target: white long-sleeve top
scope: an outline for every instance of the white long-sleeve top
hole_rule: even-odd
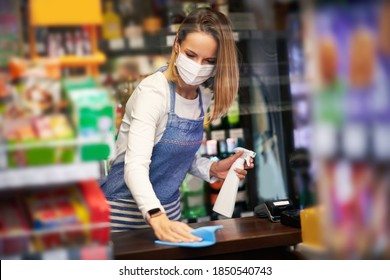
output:
[[[168,118],[168,114],[170,107],[170,94],[168,81],[164,75],[160,72],[156,72],[141,81],[127,102],[124,116],[119,131],[116,144],[116,156],[113,158],[112,163],[125,162],[124,179],[138,205],[139,208],[144,217],[149,210],[155,208],[163,209],[160,202],[153,189],[149,177],[149,168],[154,145],[158,143],[164,133]],[[199,96],[194,100],[185,99],[175,92],[175,113],[180,117],[190,119],[199,119],[201,112],[199,105]],[[210,168],[212,161],[206,158],[195,156],[190,168],[189,173],[206,181],[210,181]],[[210,104],[212,96],[212,91],[205,89],[201,89],[203,106],[206,113]]]

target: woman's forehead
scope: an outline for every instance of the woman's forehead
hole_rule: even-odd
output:
[[[216,39],[211,35],[207,33],[203,32],[194,32],[187,34],[186,38],[183,41],[180,48],[187,49],[194,52],[199,55],[206,57],[215,57],[217,53],[218,43]]]

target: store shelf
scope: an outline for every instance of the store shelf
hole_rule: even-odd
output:
[[[52,147],[77,146],[97,144],[105,144],[113,146],[115,144],[113,138],[102,135],[97,135],[99,136],[85,138],[79,137],[78,139],[74,139],[56,140],[39,141],[32,143],[16,143],[12,144],[12,143],[5,145],[0,145],[0,151],[9,151],[29,149],[35,148],[48,147]]]
[[[105,63],[106,59],[106,58],[105,54],[101,52],[97,52],[96,54],[83,56],[69,55],[62,56],[57,59],[50,58],[44,57],[36,57],[32,60],[35,62],[44,63],[42,64],[49,63],[53,63],[53,61],[58,61],[60,67],[84,67],[90,65],[99,65]]]
[[[131,55],[138,55],[169,54],[174,41],[176,35],[171,33],[165,32],[161,32],[153,35],[146,35],[140,38],[121,38],[112,40],[100,41],[100,49],[104,51],[108,56]],[[276,37],[274,34],[266,31],[248,30],[240,30],[233,33],[235,42],[238,42],[243,40],[247,40],[252,38],[270,38],[270,36]]]
[[[0,190],[20,188],[26,186],[45,186],[57,184],[62,184],[92,179],[100,179],[100,167],[98,162],[81,162],[83,163],[66,164],[60,165],[46,166],[32,167],[9,169],[0,171]]]
[[[165,54],[169,54],[174,41],[175,35],[167,34],[159,34],[161,35],[146,36],[139,38],[135,39],[127,38],[123,38],[105,41],[101,41],[99,47],[106,53],[110,56],[127,55],[144,55]]]

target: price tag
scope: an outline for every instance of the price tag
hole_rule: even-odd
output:
[[[337,137],[336,138],[337,130],[335,126],[331,125],[322,123],[317,125],[313,128],[314,146],[313,153],[319,157],[326,157],[334,155],[338,146]]]
[[[224,140],[226,138],[225,131],[223,130],[214,130],[216,131],[211,131],[211,139],[218,140],[216,141],[220,140]]]
[[[144,43],[144,38],[141,36],[135,36],[137,37],[133,37],[128,40],[129,47],[133,49],[142,48],[143,48],[145,44]]]
[[[233,35],[234,41],[237,41],[235,42],[239,41],[239,33],[237,32],[233,32]]]
[[[121,38],[119,39],[113,39],[109,41],[109,49],[112,50],[120,50],[125,48],[125,44],[123,39]]]
[[[176,36],[174,35],[170,35],[166,36],[166,45],[169,46],[173,46],[174,42]]]
[[[348,156],[354,158],[360,158],[364,157],[368,147],[367,138],[367,131],[363,125],[357,124],[348,124],[343,131],[343,143],[344,153]]]
[[[386,160],[390,159],[390,145],[388,144],[388,140],[390,136],[390,125],[379,124],[375,124],[373,128],[373,145],[375,154],[378,159]]]
[[[244,136],[244,133],[243,128],[237,128],[235,129],[230,129],[229,132],[230,138],[242,138],[243,140]]]

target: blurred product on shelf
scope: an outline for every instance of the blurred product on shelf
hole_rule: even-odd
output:
[[[229,109],[228,113],[227,114],[227,121],[229,128],[235,128],[239,126],[240,124],[240,117],[239,100],[239,96],[237,96],[237,97]]]
[[[69,105],[69,111],[70,117],[76,129],[78,139],[82,141],[88,141],[80,146],[80,156],[82,161],[101,160],[107,160],[114,148],[115,116],[114,105],[106,89],[95,87],[95,81],[91,79],[78,80],[66,79],[64,82],[65,95]]]
[[[308,231],[312,236],[305,233],[303,241],[307,243],[314,239],[326,252],[327,258],[346,259],[388,259],[390,246],[388,218],[389,200],[389,174],[390,144],[384,139],[389,139],[390,132],[388,119],[390,110],[390,87],[388,82],[389,68],[382,67],[389,61],[389,56],[381,53],[380,37],[382,16],[388,18],[390,6],[387,1],[380,1],[375,4],[350,5],[346,10],[337,5],[332,6],[320,5],[312,12],[314,16],[306,24],[314,27],[309,34],[307,44],[314,43],[318,46],[314,52],[318,69],[309,75],[316,78],[311,79],[311,87],[316,91],[312,98],[313,112],[312,118],[313,134],[312,152],[314,165],[314,179],[321,211],[315,214],[315,231]],[[338,28],[339,24],[343,24],[343,28]]]
[[[143,28],[146,33],[151,35],[156,34],[161,30],[162,26],[162,21],[160,17],[154,16],[150,16],[143,19]]]
[[[6,198],[1,198],[0,209],[0,258],[23,258],[23,255],[44,253],[56,249],[68,249],[85,248],[103,245],[107,246],[109,242],[109,207],[96,181],[84,181],[77,184],[60,187],[48,190],[32,190],[23,195],[17,194],[10,195]]]
[[[46,165],[61,163],[70,163],[74,161],[75,150],[74,146],[60,145],[53,147],[47,144],[51,141],[71,140],[74,139],[74,132],[66,116],[61,114],[41,116],[23,119],[6,119],[4,132],[8,148],[8,168],[27,166]]]
[[[4,73],[0,72],[0,115],[3,113],[7,106],[7,103],[12,101],[13,89],[10,84],[9,77],[10,76],[6,73]]]
[[[19,11],[20,7],[20,0],[16,0],[14,1],[1,1],[0,14],[0,54],[0,69],[6,68],[10,57],[19,56],[23,55],[22,40],[22,28],[21,19]]]
[[[221,130],[222,133],[219,134],[219,138],[215,136],[211,136],[211,139],[206,141],[206,149],[207,153],[206,157],[207,157],[216,162],[217,162],[222,159],[220,157],[219,159],[218,148],[218,139],[223,139],[224,137],[224,132],[225,131]],[[208,204],[210,207],[209,211],[211,214],[212,220],[213,218],[213,214],[210,210],[214,204],[218,194],[223,182],[222,180],[219,180],[215,181],[210,181],[210,183],[205,183],[208,188],[208,193],[209,195],[208,200]],[[211,133],[213,132],[212,130]]]
[[[186,219],[190,222],[199,218],[206,217],[208,216],[208,213],[206,197],[205,182],[201,179],[190,174],[187,174],[180,188],[181,193],[182,211],[182,218]]]
[[[57,59],[48,59],[44,61],[37,61],[20,58],[14,57],[16,58],[10,58],[8,66],[9,78],[11,82],[15,81],[17,85],[22,85],[24,84],[19,82],[25,79],[39,79],[58,80],[61,78],[61,74],[60,61]]]
[[[13,198],[1,199],[0,208],[0,256],[13,255],[23,252],[28,251],[29,244],[28,243],[29,228],[28,221],[23,211],[20,201],[14,197]]]
[[[85,208],[81,207],[81,203],[79,193],[75,193],[71,187],[63,189],[59,188],[49,191],[27,194],[24,198],[27,210],[28,219],[32,221],[32,228],[33,232],[42,232],[37,234],[33,234],[32,240],[33,246],[37,251],[41,251],[55,248],[61,246],[71,246],[75,243],[86,243],[87,239],[86,233],[82,230],[85,225],[87,218],[87,213]]]
[[[139,77],[139,60],[133,57],[122,57],[115,61],[115,65],[112,74],[108,74],[104,83],[105,86],[111,90],[116,102],[116,121],[115,125],[116,131],[118,131],[124,114],[127,101],[138,83]]]
[[[51,72],[46,70],[42,65],[25,63],[21,60],[16,60],[11,63],[15,66],[15,75],[20,77],[13,80],[13,85],[8,84],[12,91],[12,99],[5,105],[2,116],[4,123],[0,136],[6,142],[8,154],[7,166],[11,167],[40,165],[45,164],[64,163],[73,161],[74,151],[74,147],[53,147],[47,146],[47,142],[74,139],[74,134],[73,129],[65,115],[61,111],[61,99],[60,80],[50,77]]]
[[[113,149],[114,135],[114,110],[113,103],[106,90],[98,87],[96,81],[91,78],[69,78],[61,80],[51,77],[57,75],[58,67],[48,67],[48,63],[38,62],[34,63],[20,59],[15,59],[10,62],[10,68],[14,79],[6,85],[10,92],[6,103],[2,102],[2,118],[4,122],[1,132],[1,137],[5,142],[8,160],[7,164],[8,168],[30,166],[70,163],[77,161],[103,160],[108,158]]]
[[[176,3],[176,5],[172,5],[167,8],[167,12],[168,24],[167,28],[168,32],[172,33],[176,33],[178,30],[181,23],[185,17],[186,15],[184,10],[182,4]]]
[[[41,115],[46,113],[58,111],[61,99],[60,86],[60,82],[59,80],[40,78],[30,77],[32,78],[25,78],[22,83],[18,85],[18,89],[20,92],[20,100],[22,105],[34,115]]]
[[[216,7],[218,11],[226,15],[227,16],[229,16],[229,1],[227,0],[216,0]]]
[[[127,101],[130,96],[142,78],[152,73],[154,69],[158,69],[167,64],[168,59],[167,55],[152,55],[148,56],[144,55],[127,56],[113,57],[110,61],[109,69],[102,79],[102,84],[108,91],[110,96],[112,96],[115,100],[116,105],[115,114],[115,125],[116,131],[118,131],[124,114]]]
[[[106,1],[104,6],[105,8],[103,15],[102,36],[104,40],[106,40],[117,39],[122,38],[122,25],[120,16],[115,12],[114,6],[112,1]]]
[[[77,27],[57,27],[55,28],[49,28],[47,34],[46,47],[47,51],[46,55],[51,58],[57,58],[66,55],[88,56],[92,54],[92,49],[89,32],[87,28]]]

